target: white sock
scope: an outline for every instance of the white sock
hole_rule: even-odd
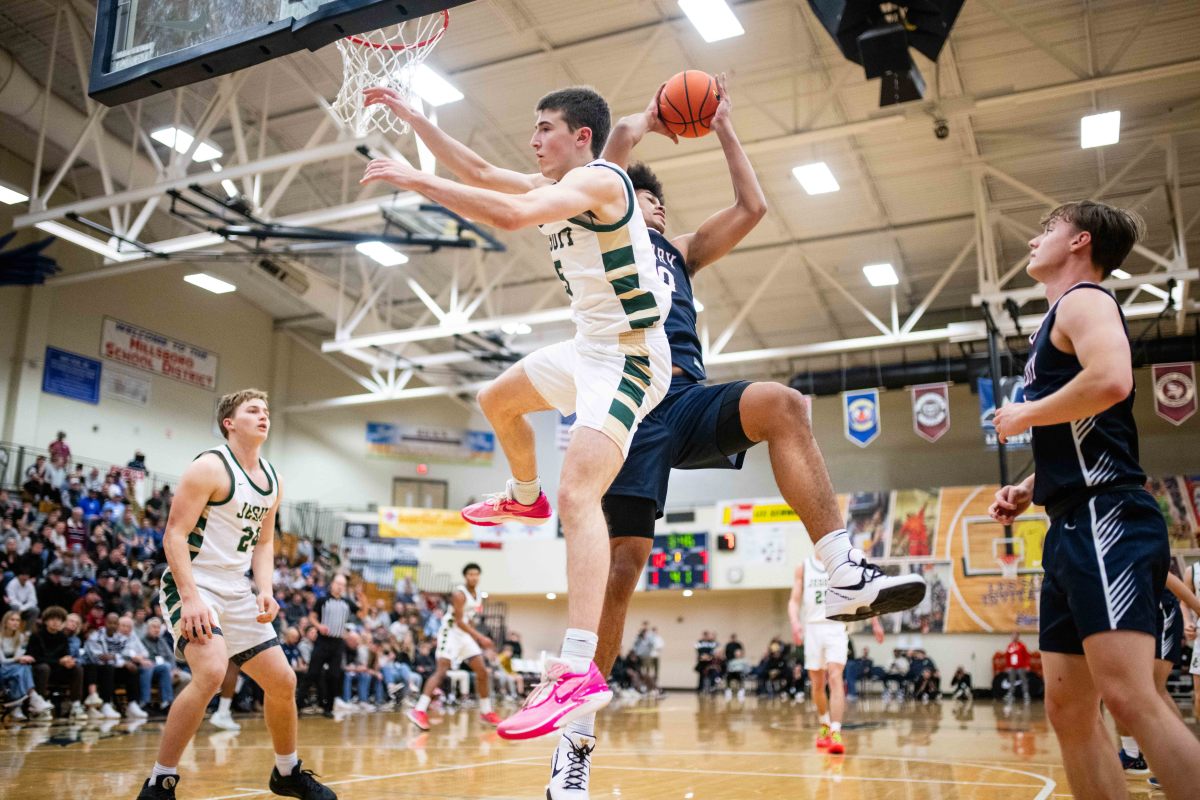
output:
[[[577,734],[585,735],[594,738],[595,734],[595,713],[591,713],[575,720],[569,723],[566,727],[566,731]]]
[[[223,714],[227,714],[231,713],[231,708],[232,698],[220,697],[218,700],[218,704],[217,713]]]
[[[158,777],[166,775],[178,775],[177,767],[170,767],[164,766],[157,762],[155,762],[150,775],[150,783],[154,784]]]
[[[298,763],[297,752],[285,755],[276,753],[275,758],[276,768],[281,776],[286,776],[291,774],[294,768]]]
[[[827,534],[815,543],[815,553],[818,560],[824,565],[826,570],[831,576],[837,568],[847,561],[852,547],[851,541],[848,532],[844,529],[840,529]]]
[[[587,672],[596,652],[599,637],[596,633],[580,629],[568,628],[565,634],[560,656],[569,662],[571,671],[575,673],[583,673]]]
[[[821,724],[829,726],[831,722],[829,713],[819,715],[819,720]]]
[[[426,712],[431,702],[432,698],[427,695],[422,695],[418,701],[415,710],[421,712]]]
[[[508,482],[508,491],[511,497],[517,502],[523,505],[531,505],[536,502],[541,492],[540,477],[536,477],[530,481],[522,481],[512,478]]]
[[[491,696],[485,698],[481,698],[479,702],[480,713],[485,715],[491,713],[493,709]]]
[[[840,732],[842,725],[842,723],[838,721],[833,721],[835,722],[830,723],[831,732]]]
[[[1130,736],[1120,736],[1122,748],[1129,757],[1136,758],[1140,755],[1140,748],[1135,738]]]

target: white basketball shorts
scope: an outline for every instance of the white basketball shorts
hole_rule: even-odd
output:
[[[449,625],[443,625],[438,635],[436,653],[436,658],[448,660],[452,669],[457,669],[460,664],[482,653],[480,646],[471,636],[456,627]]]
[[[831,663],[844,665],[847,661],[848,643],[847,629],[844,624],[812,623],[805,626],[803,646],[806,670],[821,670]]]
[[[199,596],[216,617],[216,626],[224,639],[230,660],[239,666],[263,650],[278,643],[276,632],[270,624],[257,621],[258,610],[257,601],[248,578],[239,574],[193,568],[192,573]],[[182,605],[172,573],[169,569],[163,573],[160,595],[160,603],[164,620],[168,621],[175,643],[175,651],[178,658],[185,661],[185,637],[181,629]]]
[[[577,414],[572,430],[580,426],[595,429],[607,435],[627,455],[634,434],[641,421],[665,396],[671,380],[671,355],[665,331],[660,327],[630,331],[608,340],[577,335],[574,339],[542,348],[525,357],[521,362],[531,382],[547,403],[564,415]]]

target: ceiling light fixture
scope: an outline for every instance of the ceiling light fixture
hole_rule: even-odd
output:
[[[1120,136],[1121,111],[1113,111],[1085,116],[1080,119],[1080,146],[1085,149],[1118,143]]]
[[[193,135],[187,131],[169,126],[153,131],[150,135],[152,139],[182,154],[187,152],[193,143]],[[214,144],[207,142],[202,142],[197,146],[193,156],[193,161],[204,162],[219,158],[224,152]]]
[[[409,261],[408,257],[403,253],[380,241],[368,241],[356,244],[355,249],[383,266],[388,267],[402,265]]]
[[[745,31],[736,16],[724,0],[678,0],[678,4],[705,41],[709,43],[742,35]]]
[[[897,285],[899,282],[897,274],[894,269],[892,264],[888,263],[873,264],[866,265],[862,268],[865,275],[871,286],[875,287],[892,286]]]
[[[840,186],[826,163],[821,161],[795,167],[792,172],[808,195],[813,195],[836,192],[840,190]]]
[[[425,64],[419,64],[413,72],[410,83],[414,92],[424,101],[435,107],[459,101],[464,98],[463,93],[447,80]],[[413,67],[406,67],[401,70],[401,80],[407,77],[404,73]]]
[[[223,294],[235,291],[237,287],[232,284],[206,273],[187,274],[184,278],[185,282],[206,290],[215,294]]]

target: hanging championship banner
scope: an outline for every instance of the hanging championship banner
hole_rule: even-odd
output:
[[[980,377],[977,384],[980,404],[980,420],[986,446],[992,450],[998,447],[998,438],[992,421],[996,411],[996,402],[991,379]],[[1001,389],[1005,404],[1024,402],[1024,379],[1020,377],[1001,377]],[[1006,447],[1010,449],[1031,447],[1032,431],[1025,432],[1006,439]]]
[[[1155,411],[1158,416],[1177,426],[1189,419],[1197,410],[1194,364],[1190,362],[1159,364],[1151,366],[1154,384]]]
[[[913,407],[913,426],[917,435],[929,442],[936,442],[950,429],[950,410],[948,396],[948,383],[937,383],[913,386],[911,390]]]
[[[879,436],[881,429],[878,407],[878,389],[842,392],[846,437],[860,447],[866,447]]]

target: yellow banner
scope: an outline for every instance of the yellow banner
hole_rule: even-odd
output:
[[[790,506],[786,504],[767,504],[735,503],[727,506],[723,509],[723,520],[724,525],[771,524],[789,522],[800,522],[799,518]]]
[[[460,511],[443,509],[428,509],[401,507],[381,507],[379,511],[379,536],[385,538],[426,538],[449,539],[468,539],[472,538],[470,525],[461,517]]]

